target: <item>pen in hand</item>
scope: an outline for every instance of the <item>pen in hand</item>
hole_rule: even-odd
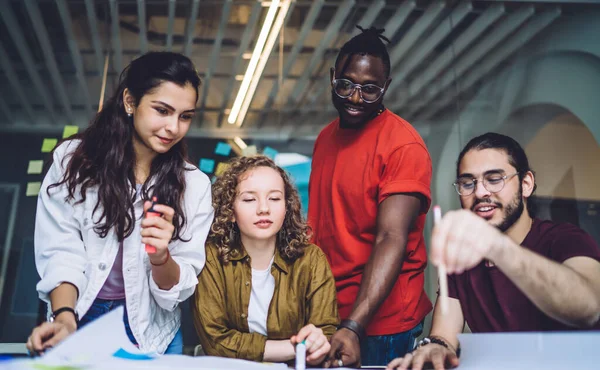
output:
[[[441,311],[442,315],[446,315],[448,311],[448,288],[446,268],[444,262],[438,263],[438,269],[440,292],[440,299]],[[441,221],[442,216],[441,211],[441,206],[437,205],[433,207],[434,219],[434,225],[438,225]]]

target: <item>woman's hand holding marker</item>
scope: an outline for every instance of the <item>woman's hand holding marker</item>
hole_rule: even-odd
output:
[[[150,262],[154,265],[163,265],[169,258],[168,246],[173,236],[174,229],[173,222],[174,212],[173,208],[165,205],[157,204],[157,200],[154,196],[151,203],[149,200],[144,203],[144,208],[145,216],[141,223],[142,229],[141,233],[142,237],[142,242],[145,246],[145,249],[149,256]]]
[[[329,342],[322,329],[316,327],[312,324],[309,324],[300,329],[297,335],[293,336],[290,340],[293,346],[302,343],[305,345],[307,357],[306,358],[306,363],[312,366],[318,366],[323,362],[331,347]]]

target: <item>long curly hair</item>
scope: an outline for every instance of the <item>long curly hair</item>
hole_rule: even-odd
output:
[[[135,183],[134,169],[136,160],[132,141],[135,131],[132,119],[126,114],[123,99],[123,92],[127,88],[135,100],[136,107],[144,95],[150,93],[166,81],[175,83],[179,86],[191,85],[196,92],[196,101],[201,81],[199,75],[190,59],[180,54],[168,52],[149,52],[134,60],[122,72],[115,92],[106,102],[100,112],[96,115],[87,129],[73,138],[81,140],[72,154],[64,158],[66,170],[62,179],[48,187],[48,195],[51,188],[65,185],[68,191],[65,201],[73,201],[78,193],[81,197],[78,203],[84,202],[89,189],[98,188],[98,199],[93,212],[100,212],[99,222],[93,228],[103,239],[113,227],[120,242],[131,234],[135,226],[135,216],[133,204],[135,199]],[[188,160],[186,143],[182,140],[165,153],[157,156],[151,164],[150,175],[141,188],[142,199],[150,199],[150,194],[158,197],[160,203],[172,207],[175,211],[173,240],[181,239],[180,234],[186,223],[183,204],[183,195],[185,191],[185,173]],[[154,185],[149,184],[154,179]]]
[[[311,231],[304,219],[301,212],[301,202],[296,188],[285,171],[278,166],[268,157],[261,155],[233,158],[228,162],[229,166],[217,179],[212,188],[212,202],[215,212],[215,216],[208,237],[208,241],[217,247],[220,261],[225,264],[229,262],[230,257],[234,257],[240,253],[242,247],[239,234],[239,229],[233,221],[234,215],[234,203],[238,193],[237,187],[245,173],[258,167],[268,167],[277,171],[283,179],[286,213],[282,228],[278,233],[276,247],[283,259],[289,262],[293,262],[298,258],[303,255],[304,249],[310,242]]]

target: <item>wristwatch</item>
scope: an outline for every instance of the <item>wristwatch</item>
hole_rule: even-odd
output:
[[[453,350],[453,348],[447,343],[442,339],[435,337],[426,337],[419,341],[416,348],[420,348],[428,344],[433,343],[440,345],[448,349]],[[461,349],[459,344],[456,350],[455,351],[457,357],[460,358]]]
[[[62,307],[52,312],[52,313],[49,319],[49,322],[54,322],[57,316],[62,313],[65,312],[70,312],[74,315],[76,323],[76,326],[79,327],[79,319],[78,315],[74,309],[70,307]]]

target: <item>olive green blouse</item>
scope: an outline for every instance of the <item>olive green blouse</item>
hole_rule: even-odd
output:
[[[251,291],[252,277],[250,258],[245,250],[230,259],[230,263],[222,264],[218,257],[218,249],[213,245],[206,245],[206,264],[198,278],[198,283],[192,305],[195,325],[203,348],[207,355],[237,358],[262,362],[266,340],[285,340],[298,333],[301,328],[310,323],[322,329],[327,338],[334,333],[339,322],[334,279],[328,262],[323,252],[316,246],[311,244],[305,248],[304,255],[292,263],[286,262],[277,251],[271,268],[271,273],[275,280],[275,288],[268,312],[267,325],[267,337],[257,333],[249,333],[247,317]]]

